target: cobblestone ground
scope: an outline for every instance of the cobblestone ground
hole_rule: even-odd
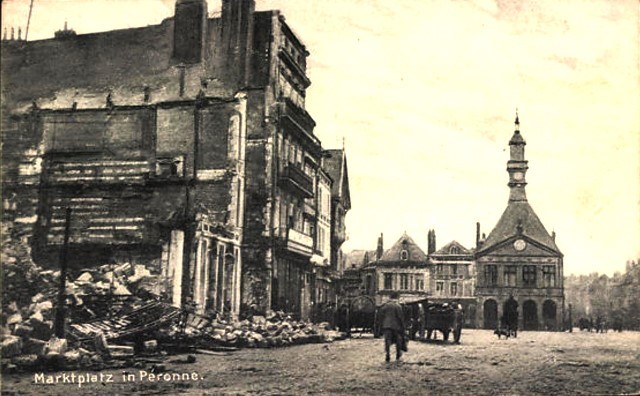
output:
[[[581,332],[568,333],[522,332],[517,339],[500,340],[489,330],[464,330],[461,345],[439,342],[428,343],[412,342],[401,364],[384,362],[382,340],[368,336],[327,344],[317,344],[265,350],[250,349],[212,355],[197,355],[196,363],[169,363],[177,357],[166,358],[167,373],[188,375],[194,372],[197,380],[190,379],[150,381],[148,377],[140,378],[140,369],[128,369],[132,382],[123,382],[122,370],[108,370],[101,373],[113,375],[113,382],[82,385],[74,384],[34,385],[34,374],[3,375],[3,394],[18,395],[229,395],[292,395],[315,394],[392,395],[618,395],[640,393],[640,332],[631,332],[598,334]]]

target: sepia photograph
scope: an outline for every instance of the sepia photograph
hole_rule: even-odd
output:
[[[1,0],[0,104],[1,140],[0,388],[2,395],[640,395],[640,2],[629,0]]]

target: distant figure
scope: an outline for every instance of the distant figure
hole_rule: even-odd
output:
[[[379,319],[380,327],[384,335],[385,345],[385,361],[390,362],[390,347],[393,342],[396,346],[396,361],[401,359],[402,353],[402,347],[405,335],[405,326],[403,309],[398,300],[400,295],[396,292],[392,292],[390,296],[391,299],[380,308],[379,313]]]
[[[425,315],[425,311],[422,303],[418,303],[418,324],[419,338],[424,341],[425,331],[426,319]]]

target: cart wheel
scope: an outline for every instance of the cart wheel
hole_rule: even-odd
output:
[[[458,326],[454,331],[454,341],[456,344],[461,342],[460,341],[462,328],[462,326]]]

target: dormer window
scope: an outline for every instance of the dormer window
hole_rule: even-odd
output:
[[[459,254],[460,252],[460,251],[459,247],[455,246],[453,246],[449,249],[449,253],[452,254]]]
[[[407,250],[402,250],[400,256],[401,260],[403,261],[407,261],[409,255]]]

